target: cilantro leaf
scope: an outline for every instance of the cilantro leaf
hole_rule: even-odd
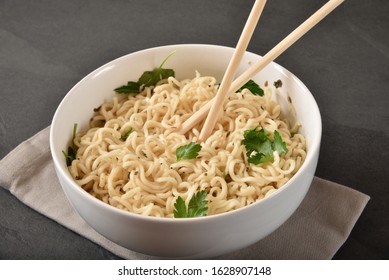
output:
[[[181,196],[179,196],[176,200],[175,205],[174,203],[175,210],[173,212],[175,218],[178,218],[187,217],[187,211],[185,203]]]
[[[273,150],[277,151],[279,154],[284,153],[286,153],[288,150],[286,146],[286,144],[282,139],[278,131],[274,131],[274,137],[273,146]]]
[[[123,141],[126,141],[128,137],[133,131],[133,130],[131,127],[129,130],[124,133],[121,137],[122,142]]]
[[[73,127],[72,141],[70,146],[68,147],[67,152],[66,152],[62,150],[63,155],[64,155],[67,166],[70,166],[73,160],[77,159],[76,158],[77,151],[78,149],[74,142],[75,136],[76,138],[77,123],[75,123]]]
[[[242,142],[246,148],[246,154],[248,158],[248,163],[258,164],[268,162],[270,162],[274,160],[272,145],[267,135],[266,131],[263,128],[260,130],[258,132],[256,127],[250,130],[246,130],[244,133],[244,139]]]
[[[254,128],[249,130],[244,131],[244,139],[242,142],[245,146],[246,150],[246,154],[248,158],[248,163],[258,164],[262,163],[271,162],[274,160],[273,151],[277,151],[279,154],[287,152],[287,148],[285,143],[282,139],[278,131],[274,130],[274,137],[273,142],[269,139],[268,135],[262,127],[258,132],[257,127]]]
[[[188,209],[188,216],[191,217],[195,217],[206,216],[208,208],[207,205],[208,201],[206,199],[207,193],[205,190],[198,192],[193,196],[189,202]]]
[[[204,190],[198,192],[193,195],[189,202],[188,209],[186,206],[184,201],[181,196],[178,197],[175,204],[174,203],[175,209],[173,212],[175,218],[189,218],[205,216],[207,215],[208,208],[207,205],[208,201],[206,200],[207,192]]]
[[[76,150],[75,150],[71,147],[69,145],[67,152],[66,154],[66,152],[62,150],[62,152],[65,158],[66,164],[67,166],[71,166],[72,161],[76,158]]]
[[[248,89],[253,95],[257,95],[262,96],[264,95],[264,92],[257,83],[252,80],[250,80],[237,91],[240,92],[244,89]]]
[[[163,68],[164,63],[176,52],[171,52],[168,56],[161,64],[160,66],[151,71],[144,71],[143,73],[137,81],[129,81],[127,84],[114,89],[118,93],[122,93],[127,94],[131,93],[135,94],[140,93],[142,87],[155,86],[158,82],[171,76],[174,77],[175,73],[173,69],[167,69]]]
[[[165,79],[171,76],[175,77],[174,76],[175,74],[173,69],[156,68],[152,71],[145,71],[140,78],[139,77],[138,83],[147,87],[150,86],[155,86],[160,80]]]
[[[139,82],[133,82],[129,81],[127,84],[114,89],[117,93],[132,94],[130,93],[135,94],[140,93],[140,89],[141,85]]]
[[[193,142],[190,142],[189,144],[181,146],[176,150],[176,160],[179,161],[183,159],[193,159],[197,157],[201,149],[201,145]]]

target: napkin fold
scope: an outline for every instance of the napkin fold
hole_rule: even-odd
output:
[[[331,259],[347,238],[366,205],[370,197],[360,192],[339,184],[315,177],[308,193],[302,203],[293,215],[279,228],[269,236],[246,248],[215,258],[219,259],[300,259],[304,260],[315,259]],[[0,161],[0,185],[8,190],[22,202],[33,209],[75,232],[96,243],[120,257],[127,259],[155,259],[155,257],[141,254],[122,247],[110,241],[93,230],[73,209],[64,194],[55,173],[49,145],[49,126],[18,146]]]

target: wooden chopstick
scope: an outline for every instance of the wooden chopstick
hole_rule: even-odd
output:
[[[219,106],[223,104],[240,63],[249,43],[258,21],[263,10],[266,2],[266,0],[256,0],[250,13],[240,37],[234,52],[224,75],[219,88],[213,104],[210,109],[199,138],[202,139],[206,139],[210,135],[217,120],[217,117],[220,111]]]
[[[247,82],[253,76],[260,71],[281,54],[324,18],[345,0],[331,0],[322,7],[286,37],[258,61],[249,68],[232,83],[227,93],[235,92]],[[217,115],[211,115],[209,112],[207,119],[213,118],[213,122],[209,121],[205,123],[200,135],[199,141],[204,142],[210,135],[217,120],[218,114],[218,109],[222,108],[225,100],[221,98],[216,99],[219,94],[219,91],[215,98],[214,98],[200,109],[187,120],[183,124],[180,130],[181,133],[185,133],[204,118],[210,110],[214,107]],[[208,126],[205,128],[206,123]]]

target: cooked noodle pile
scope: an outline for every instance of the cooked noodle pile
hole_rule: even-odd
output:
[[[93,196],[115,207],[143,215],[163,217],[173,217],[174,203],[179,195],[188,203],[193,194],[201,190],[207,190],[208,215],[226,212],[246,206],[264,198],[285,184],[301,166],[306,156],[306,146],[304,137],[293,129],[288,122],[280,119],[280,106],[271,99],[271,88],[266,88],[264,96],[255,96],[247,89],[230,95],[224,106],[224,112],[211,135],[205,143],[201,143],[202,148],[196,159],[176,161],[176,149],[198,139],[202,122],[185,135],[177,133],[181,124],[215,95],[218,85],[214,77],[201,77],[198,73],[194,79],[179,81],[171,77],[155,87],[146,88],[141,94],[115,97],[112,102],[101,105],[91,120],[89,130],[84,134],[77,135],[74,142],[78,148],[77,157],[68,168],[78,184]],[[256,165],[248,163],[245,147],[242,143],[244,131],[257,126],[262,127],[272,136],[275,129],[279,132],[288,149],[287,153],[281,155],[274,151],[274,162]],[[128,131],[132,131],[126,139],[122,138]]]

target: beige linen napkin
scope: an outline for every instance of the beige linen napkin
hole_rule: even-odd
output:
[[[315,177],[311,187],[306,197],[300,206],[288,221],[273,233],[264,239],[249,247],[217,258],[220,259],[331,259],[347,238],[369,199],[367,195],[341,185]],[[152,259],[153,257],[130,251],[108,240],[89,227],[70,205],[63,192],[56,177],[49,147],[49,127],[22,143],[0,161],[0,185],[6,188],[21,201],[33,209],[100,245],[115,254],[126,259]]]

